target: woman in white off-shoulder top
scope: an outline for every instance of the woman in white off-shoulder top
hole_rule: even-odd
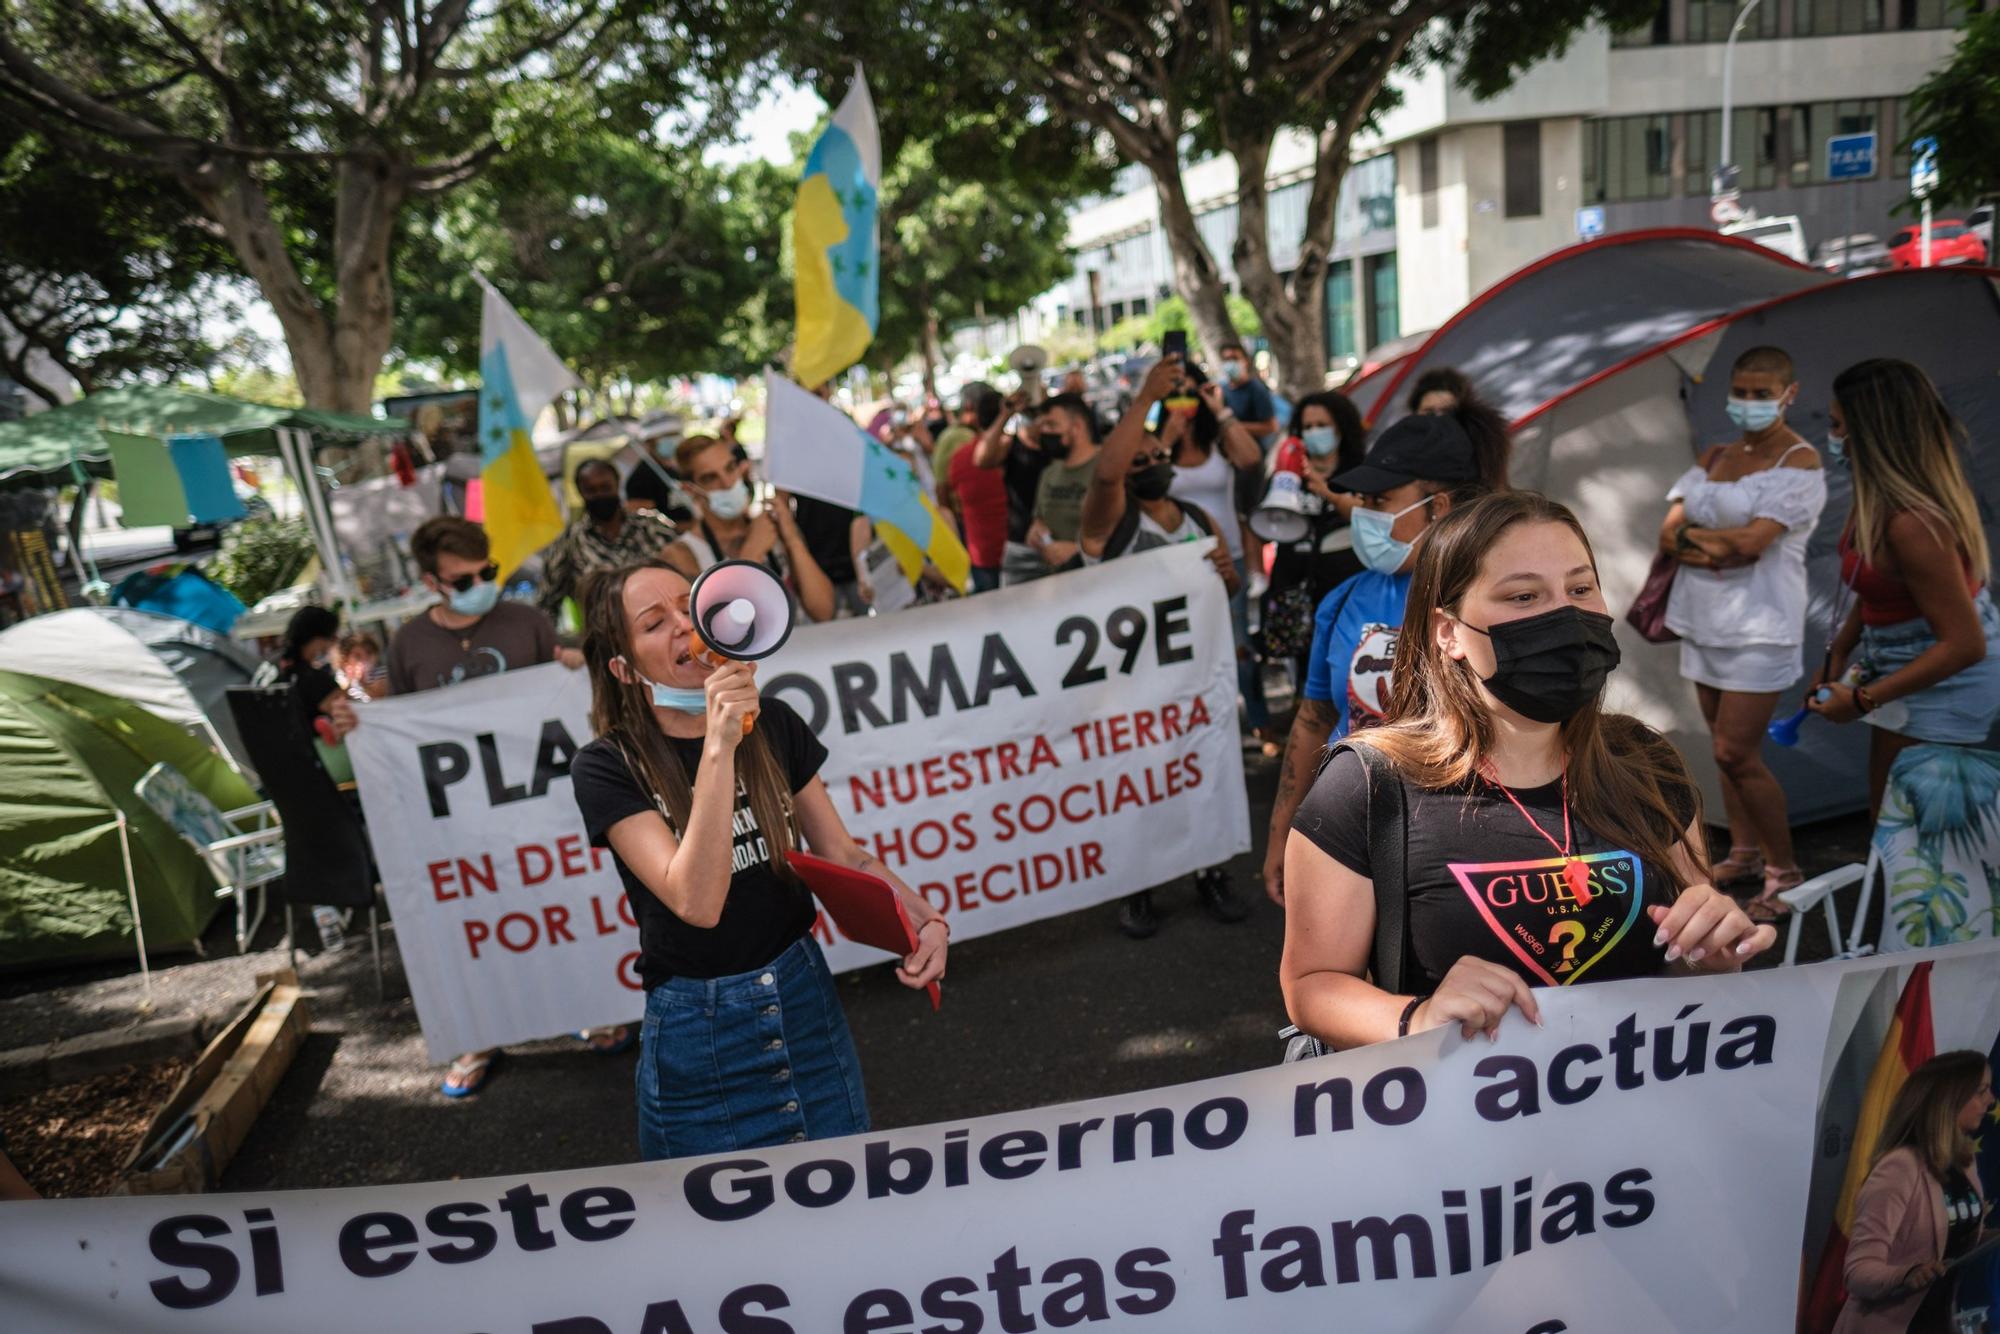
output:
[[[1779,694],[1800,677],[1807,601],[1806,548],[1827,496],[1819,453],[1786,425],[1783,415],[1798,393],[1789,357],[1776,348],[1754,348],[1740,356],[1732,372],[1728,413],[1744,434],[1736,440],[1712,447],[1674,484],[1659,546],[1680,562],[1666,609],[1666,625],[1681,636],[1681,673],[1693,682],[1712,737],[1731,834],[1731,851],[1711,872],[1717,886],[1762,878],[1762,891],[1750,905],[1752,917],[1771,921],[1789,910],[1776,895],[1800,883],[1782,787],[1763,761],[1760,750]]]

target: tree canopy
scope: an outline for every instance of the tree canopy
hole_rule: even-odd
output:
[[[1975,201],[2000,191],[2000,139],[1994,131],[2000,124],[2000,11],[1983,10],[1975,3],[1965,4],[1968,16],[1962,37],[1951,60],[1916,89],[1911,96],[1908,138],[1934,137],[1938,144],[1939,183],[1936,197],[1956,201]]]

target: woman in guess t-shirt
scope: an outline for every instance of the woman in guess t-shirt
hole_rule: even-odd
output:
[[[593,740],[579,751],[570,769],[574,793],[593,845],[609,847],[640,928],[639,974],[647,1000],[636,1080],[640,1153],[648,1161],[864,1132],[869,1123],[858,1060],[826,963],[813,936],[814,900],[787,862],[801,834],[818,857],[882,877],[900,892],[920,940],[897,972],[903,984],[920,989],[944,973],[948,927],[924,900],[852,841],[817,773],[828,753],[802,719],[780,699],[759,700],[751,664],[731,662],[715,668],[691,656],[690,580],[663,562],[599,575],[586,591],[585,653],[593,687]]]
[[[1293,1023],[1322,1041],[1343,1049],[1456,1022],[1465,1034],[1494,1032],[1510,1004],[1539,1019],[1530,987],[1656,975],[1668,970],[1732,972],[1776,939],[1706,880],[1696,793],[1675,750],[1635,719],[1601,712],[1600,692],[1619,655],[1589,544],[1571,511],[1535,493],[1507,491],[1456,509],[1434,525],[1419,551],[1396,660],[1389,718],[1337,747],[1298,812],[1286,847],[1287,933],[1280,977]],[[1370,847],[1397,848],[1403,862],[1403,950],[1398,960],[1371,960],[1378,908]],[[1370,766],[1362,745],[1384,766],[1376,790],[1378,821],[1394,821],[1391,782],[1401,785],[1406,820],[1370,835]],[[1396,992],[1375,985],[1370,976],[1400,978]]]

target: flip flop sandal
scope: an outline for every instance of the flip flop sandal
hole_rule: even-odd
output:
[[[1764,874],[1766,868],[1763,856],[1758,849],[1732,847],[1724,860],[1714,864],[1711,870],[1711,883],[1718,888],[1756,878]]]
[[[623,1025],[613,1029],[588,1030],[578,1033],[579,1037],[593,1053],[607,1057],[620,1055],[631,1050],[637,1042],[637,1037],[632,1025]],[[608,1044],[599,1040],[603,1037],[614,1032],[619,1035]]]
[[[440,1083],[439,1090],[443,1096],[453,1099],[462,1099],[478,1093],[489,1079],[494,1064],[500,1059],[502,1052],[497,1049],[489,1053],[462,1056],[454,1060],[448,1070],[446,1079]],[[462,1082],[456,1085],[450,1081],[456,1075]]]

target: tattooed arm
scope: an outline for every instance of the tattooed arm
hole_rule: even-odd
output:
[[[1284,858],[1291,822],[1311,786],[1327,743],[1338,720],[1337,706],[1327,701],[1301,699],[1287,739],[1269,830],[1263,875],[1268,896],[1282,907],[1284,903]]]

